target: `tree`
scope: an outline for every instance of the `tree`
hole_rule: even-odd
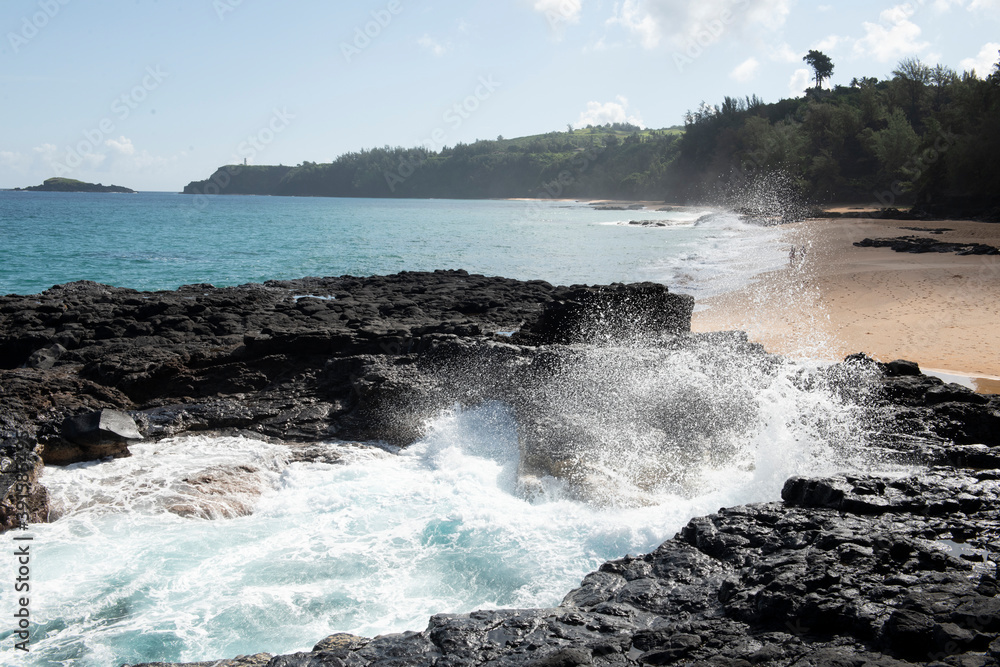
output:
[[[921,138],[914,130],[903,111],[897,108],[887,118],[887,124],[884,129],[877,131],[866,129],[863,134],[868,148],[879,161],[884,177],[889,179],[908,178],[912,175],[906,166],[914,164]]]
[[[826,55],[821,52],[811,49],[803,59],[808,64],[813,68],[815,75],[816,87],[821,89],[823,80],[830,78],[834,70],[834,66],[832,60]]]
[[[908,106],[907,113],[908,118],[914,126],[919,128],[921,124],[921,102],[924,98],[927,86],[931,83],[933,70],[916,58],[907,58],[900,61],[892,73],[894,77],[890,83],[898,104]]]

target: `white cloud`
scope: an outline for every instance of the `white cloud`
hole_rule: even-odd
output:
[[[629,104],[627,98],[619,95],[614,102],[601,103],[594,101],[587,103],[587,109],[581,113],[579,118],[574,127],[579,128],[591,125],[604,125],[608,123],[620,123],[625,122],[642,127],[646,126],[638,115],[630,115],[628,108]]]
[[[961,69],[965,71],[975,71],[980,78],[985,78],[993,72],[994,66],[1000,57],[1000,43],[991,42],[984,45],[975,57],[963,59],[960,63]]]
[[[750,57],[731,71],[730,77],[740,82],[747,82],[755,78],[759,72],[760,64],[758,60],[754,57]]]
[[[123,166],[124,170],[131,172],[134,171],[147,171],[151,168],[161,168],[171,163],[175,163],[184,155],[183,152],[178,155],[167,157],[153,155],[144,149],[142,152],[129,157],[129,160]]]
[[[23,172],[31,165],[31,157],[18,152],[8,151],[0,151],[0,167],[7,168],[19,172]]]
[[[442,44],[434,39],[428,34],[424,34],[418,41],[418,45],[422,48],[428,51],[437,57],[440,57],[449,51],[449,46]]]
[[[550,25],[555,27],[562,23],[574,23],[578,22],[582,11],[582,0],[534,0],[534,10],[544,14]]]
[[[728,33],[740,33],[748,27],[776,30],[784,24],[790,11],[793,0],[746,0],[735,3],[731,0],[703,0],[699,2],[690,2],[686,0],[623,0],[608,23],[620,25],[635,35],[645,48],[654,48],[664,41],[668,41],[678,48],[687,48],[694,44],[704,47],[721,39]]]
[[[106,161],[108,155],[101,153],[95,153],[91,152],[89,153],[81,154],[81,156],[85,165],[90,168],[97,168]]]
[[[988,13],[1000,11],[1000,0],[973,0],[968,7],[969,11],[982,11]]]
[[[808,69],[798,69],[793,74],[789,82],[789,90],[793,97],[799,97],[803,95],[806,89],[810,87],[814,80],[812,72]]]
[[[659,43],[661,36],[659,27],[655,19],[649,14],[642,11],[639,6],[640,0],[625,0],[619,11],[607,22],[611,24],[619,24],[637,36],[644,47],[649,48],[655,48]]]
[[[814,48],[820,51],[827,51],[834,50],[843,38],[836,35],[829,35],[816,44]]]
[[[58,153],[58,148],[55,144],[45,143],[39,146],[33,147],[33,152],[41,159],[47,163],[52,162],[55,160]]]
[[[184,153],[170,156],[159,156],[137,148],[128,137],[106,139],[99,147],[92,147],[82,154],[75,146],[65,146],[61,148],[55,144],[45,143],[23,151],[0,151],[0,171],[5,177],[37,181],[54,176],[65,176],[93,182],[125,183],[136,174],[155,174],[179,162]]]
[[[879,62],[894,61],[907,56],[916,54],[929,46],[928,42],[919,41],[922,29],[910,20],[916,10],[912,4],[903,4],[881,11],[878,23],[863,22],[866,35],[855,43],[855,52],[860,57],[870,56]]]
[[[776,47],[771,46],[769,55],[770,59],[778,62],[793,63],[802,62],[802,59],[805,54],[795,52],[787,42],[785,42]]]
[[[759,0],[755,2],[750,0],[747,11],[749,24],[760,25],[772,30],[776,30],[782,27],[791,11],[791,6],[794,0]],[[739,2],[729,4],[738,10]]]
[[[135,152],[135,148],[131,140],[122,135],[119,139],[107,139],[104,144],[120,155],[132,156]]]
[[[584,53],[598,52],[602,52],[606,51],[610,48],[606,41],[605,37],[602,36],[594,42],[586,45],[582,48]]]

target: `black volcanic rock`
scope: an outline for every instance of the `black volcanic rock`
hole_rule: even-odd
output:
[[[578,420],[596,418],[613,431],[637,422],[666,436],[653,446],[673,448],[709,437],[702,415],[720,416],[710,426],[725,438],[737,439],[750,420],[746,407],[781,362],[738,332],[690,335],[691,300],[653,284],[568,287],[477,276],[458,271],[371,277],[310,278],[228,288],[192,284],[171,292],[144,293],[86,282],[54,287],[39,295],[0,297],[0,525],[12,529],[20,518],[9,470],[21,460],[27,473],[29,521],[46,519],[46,491],[37,481],[42,464],[112,455],[132,431],[92,443],[68,426],[116,411],[134,420],[139,434],[151,440],[191,431],[242,432],[308,444],[329,440],[381,440],[403,446],[422,436],[425,420],[445,407],[501,401],[515,413],[521,433],[521,475],[561,474],[573,493],[603,503],[599,466],[588,470],[579,450],[601,451],[604,443]],[[650,554],[606,562],[555,608],[487,611],[432,617],[425,630],[369,639],[333,634],[308,652],[276,657],[262,654],[203,664],[279,667],[326,665],[634,665],[647,664],[783,665],[992,665],[1000,654],[1000,606],[996,576],[1000,531],[1000,397],[987,397],[921,374],[917,365],[900,360],[883,365],[858,355],[798,382],[820,382],[852,399],[877,424],[871,445],[877,455],[910,467],[898,476],[850,475],[788,480],[780,501],[737,507],[696,519]],[[608,403],[633,371],[663,368],[679,356],[699,362],[704,382],[687,386],[672,375],[617,421],[609,419]],[[242,471],[218,469],[183,480],[197,488],[240,483]],[[737,365],[749,379],[738,387],[728,380]],[[297,458],[323,455],[298,446]]]
[[[377,637],[371,640],[342,636],[338,642],[322,642],[310,652],[275,657],[253,656],[268,667],[309,667],[315,665],[659,665],[911,665],[995,665],[1000,627],[1000,601],[995,573],[995,546],[1000,538],[1000,482],[993,476],[948,469],[935,469],[913,476],[888,480],[870,477],[793,480],[786,489],[785,500],[728,509],[690,521],[680,533],[649,554],[610,561],[590,575],[555,608],[487,611],[433,617],[424,631]]]
[[[130,442],[140,441],[142,437],[133,418],[127,414],[116,410],[102,409],[67,418],[62,425],[61,434],[65,443],[62,448],[53,443],[46,448],[45,459],[48,463],[63,464],[99,459],[108,457],[117,458],[130,456],[127,446]]]
[[[222,288],[202,284],[185,286],[175,291],[145,293],[87,282],[60,285],[34,296],[0,296],[0,412],[37,427],[38,452],[51,465],[127,454],[126,437],[86,443],[65,424],[104,409],[124,412],[134,419],[142,436],[155,439],[190,431],[238,429],[287,441],[311,442],[333,438],[407,444],[422,436],[426,419],[453,403],[506,396],[532,415],[522,387],[540,372],[535,349],[506,344],[519,329],[536,339],[553,335],[553,311],[567,327],[572,313],[573,338],[581,340],[600,323],[623,323],[601,335],[605,341],[639,331],[648,341],[688,330],[691,298],[669,294],[661,285],[558,288],[541,281],[525,282],[471,275],[461,270],[364,278],[310,278]],[[587,308],[600,308],[599,318],[587,316]]]
[[[1000,255],[1000,249],[986,244],[972,243],[952,243],[924,237],[907,236],[895,238],[883,238],[875,239],[867,238],[853,244],[859,247],[888,247],[896,252],[911,253],[952,253],[960,255]]]
[[[671,294],[664,285],[648,282],[628,285],[618,284],[600,287],[582,287],[574,288],[545,305],[540,316],[531,325],[522,328],[515,340],[531,344],[603,343],[613,341],[640,340],[661,335],[665,332],[676,334],[689,331],[695,301],[692,296]]]

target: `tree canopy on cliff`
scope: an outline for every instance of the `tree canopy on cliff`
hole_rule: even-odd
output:
[[[817,89],[822,88],[822,82],[831,77],[834,70],[834,66],[830,57],[823,53],[815,50],[810,50],[803,59],[806,63],[810,65],[814,71]]]
[[[646,130],[623,122],[513,139],[482,140],[470,144],[460,143],[435,150],[428,148],[385,147],[348,153],[328,163],[305,162],[296,167],[262,167],[226,166],[205,181],[193,182],[184,189],[189,193],[263,194],[317,196],[479,198],[530,197],[661,197],[673,187],[668,166],[677,157],[680,129]]]
[[[684,129],[645,130],[622,122],[513,139],[486,140],[443,147],[384,147],[345,154],[328,163],[305,162],[296,167],[223,167],[208,180],[191,183],[184,192],[329,196],[470,198],[529,197],[653,198],[677,201],[717,201],[721,193],[735,192],[750,180],[776,172],[789,176],[793,187],[813,201],[857,201],[889,207],[916,201],[973,200],[1000,207],[1000,64],[984,79],[969,71],[961,74],[941,65],[931,67],[915,59],[905,59],[884,80],[866,77],[826,90],[811,87],[804,97],[766,103],[756,96],[724,99],[720,106],[703,104],[686,116]],[[817,83],[831,73],[833,65],[815,57]]]
[[[960,74],[944,66],[930,67],[913,58],[901,61],[888,79],[862,78],[829,91],[811,88],[804,97],[766,105],[756,98],[726,98],[720,106],[703,105],[688,115],[677,164],[679,192],[689,198],[704,198],[721,188],[734,188],[753,175],[780,170],[793,176],[800,191],[817,201],[850,200],[892,206],[907,202],[951,198],[996,199],[1000,189],[1000,66],[985,80],[970,72]]]

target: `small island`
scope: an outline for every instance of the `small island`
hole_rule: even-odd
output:
[[[43,184],[36,186],[31,186],[24,188],[15,188],[15,191],[60,192],[81,192],[114,193],[134,194],[136,191],[125,187],[114,185],[105,186],[99,183],[94,184],[72,179],[58,177],[45,180]]]

